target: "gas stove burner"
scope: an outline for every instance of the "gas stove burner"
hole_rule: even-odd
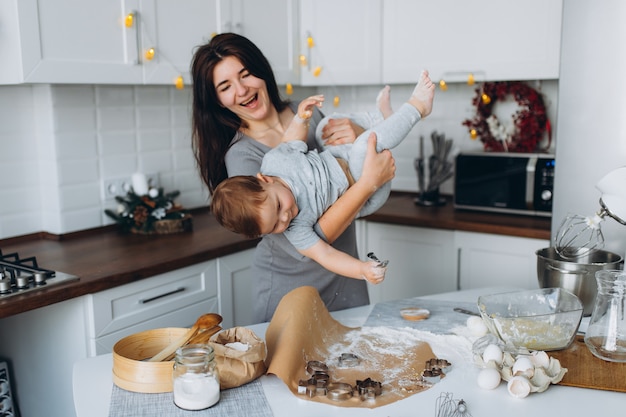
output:
[[[17,253],[13,253],[4,255],[0,249],[0,299],[6,297],[40,289],[74,280],[78,280],[78,277],[65,273],[51,270],[39,267],[35,257],[21,258]]]

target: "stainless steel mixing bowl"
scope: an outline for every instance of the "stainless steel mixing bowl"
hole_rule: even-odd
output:
[[[597,293],[597,285],[595,277],[595,272],[608,269],[623,269],[624,260],[622,256],[614,253],[602,250],[595,250],[574,258],[562,258],[553,247],[536,250],[537,260],[537,274],[540,288],[562,288],[576,295],[581,301],[584,307],[583,316],[590,316],[594,306]]]

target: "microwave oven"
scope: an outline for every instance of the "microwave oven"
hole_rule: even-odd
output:
[[[459,153],[455,160],[454,208],[463,209],[551,217],[552,210],[555,159],[553,155],[545,154],[476,152],[478,153]]]

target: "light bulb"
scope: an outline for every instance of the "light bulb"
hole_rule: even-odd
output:
[[[491,102],[491,98],[485,93],[483,93],[481,97],[482,103],[486,105],[487,105]]]
[[[475,78],[473,73],[469,73],[468,76],[467,80],[467,84],[470,85],[470,86],[475,84]]]
[[[339,96],[335,96],[333,100],[333,103],[334,107],[339,107],[340,102],[340,98]]]
[[[300,63],[302,66],[306,66],[307,64],[307,59],[305,55],[300,55],[299,58]]]
[[[473,141],[474,140],[478,137],[478,134],[476,130],[475,129],[471,129],[470,132],[470,137]]]
[[[175,80],[175,85],[176,89],[181,90],[184,88],[184,80],[181,74]]]
[[[314,68],[313,73],[314,77],[319,77],[320,73],[321,75],[322,67],[318,66]]]
[[[443,79],[439,81],[439,85],[441,90],[443,91],[447,91],[448,87],[446,82]]]
[[[146,50],[145,55],[144,55],[146,60],[150,61],[154,58],[155,54],[155,50],[154,48],[150,48]]]
[[[125,27],[127,28],[131,28],[133,25],[134,24],[135,12],[131,12],[127,14],[125,18]]]
[[[286,94],[288,95],[292,95],[293,93],[293,87],[291,83],[287,83],[286,86]]]
[[[315,45],[314,41],[312,36],[309,35],[307,38],[307,44],[309,48],[313,48]]]

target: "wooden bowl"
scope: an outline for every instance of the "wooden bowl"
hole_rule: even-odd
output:
[[[174,341],[184,335],[190,329],[184,328],[159,328],[133,334],[119,340],[113,347],[113,383],[124,390],[143,393],[161,393],[173,391],[172,374],[174,361],[148,362],[143,360],[150,358]]]

